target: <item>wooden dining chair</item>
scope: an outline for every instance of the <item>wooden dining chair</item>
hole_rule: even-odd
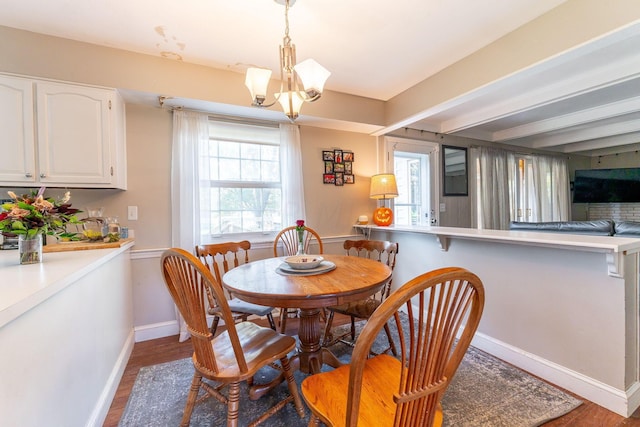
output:
[[[195,254],[209,270],[213,272],[218,283],[222,283],[222,276],[232,268],[240,266],[240,259],[243,259],[243,263],[249,263],[249,251],[251,247],[251,243],[247,240],[239,242],[227,242],[216,244],[197,245],[195,249]],[[232,296],[225,291],[227,298],[227,302],[233,315],[235,321],[246,321],[249,316],[254,315],[263,317],[266,316],[272,329],[277,330],[272,313],[275,308],[246,302]],[[214,316],[211,326],[211,332],[215,336],[220,317],[219,313],[220,309],[217,305],[214,298],[207,291],[207,297],[209,304],[208,313]]]
[[[353,345],[356,337],[355,324],[355,319],[369,319],[373,313],[388,296],[391,290],[392,281],[390,280],[381,290],[366,299],[326,308],[328,313],[324,334],[323,345],[329,346],[339,341],[349,345]],[[393,270],[396,263],[396,257],[399,247],[398,243],[388,241],[370,240],[345,240],[343,246],[348,256],[358,256],[376,260],[386,264]],[[350,316],[350,331],[335,337],[332,325],[335,313]],[[394,356],[397,352],[389,326],[384,326],[389,345],[385,352],[390,350]],[[351,335],[351,341],[347,342],[342,338]]]
[[[276,236],[274,240],[273,249],[274,257],[283,256],[291,256],[297,253],[299,245],[299,239],[296,226],[290,226],[281,230]],[[323,254],[323,244],[319,235],[314,229],[305,226],[303,237],[303,253],[308,254],[314,253]],[[280,308],[280,332],[284,333],[286,329],[286,320],[290,314],[297,314],[298,310],[294,309]],[[313,247],[317,247],[317,249],[310,250]],[[283,251],[278,251],[280,246]]]
[[[320,420],[328,426],[360,427],[365,426],[438,426],[442,424],[441,398],[455,373],[477,329],[484,306],[484,289],[482,281],[474,274],[460,267],[448,267],[425,273],[411,280],[391,294],[370,317],[357,339],[350,363],[330,371],[309,376],[303,380],[301,388],[304,399],[312,413],[309,425],[317,425]],[[371,346],[387,322],[394,324],[398,331],[400,354],[397,358],[387,354],[370,357]],[[404,308],[408,322],[402,323],[400,311]]]
[[[249,389],[249,397],[253,399],[264,389],[264,385],[250,381],[259,369],[278,360],[287,382],[289,393],[284,399],[274,405],[248,425],[254,426],[262,422],[284,407],[288,402],[293,402],[299,416],[303,418],[305,413],[287,356],[297,346],[294,338],[280,334],[272,329],[261,327],[252,322],[235,323],[222,286],[208,269],[193,255],[181,249],[174,248],[164,251],[161,260],[162,271],[165,283],[189,330],[194,351],[192,359],[195,370],[180,426],[188,426],[200,390],[227,405],[227,426],[237,427],[240,408],[240,383],[244,381],[251,382]],[[221,334],[214,337],[207,325],[205,295],[209,291],[219,308],[219,314],[227,326]],[[229,387],[227,395],[220,393],[225,386]],[[213,382],[204,381],[203,377]]]

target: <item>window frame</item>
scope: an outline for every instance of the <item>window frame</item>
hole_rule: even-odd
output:
[[[211,219],[215,211],[222,217],[224,211],[219,205],[217,210],[208,209],[203,206],[207,196],[201,194],[214,188],[221,189],[227,188],[232,189],[265,189],[274,188],[280,190],[280,201],[278,210],[280,215],[280,224],[274,226],[272,230],[252,231],[244,231],[228,233],[221,232],[213,234],[211,225],[207,226],[209,233],[204,232],[202,225],[205,221],[201,222],[200,240],[204,243],[225,240],[247,240],[252,241],[263,240],[267,237],[274,237],[282,226],[283,217],[282,194],[283,190],[282,175],[282,160],[281,153],[282,145],[280,137],[280,131],[277,123],[257,123],[233,121],[228,121],[209,117],[209,135],[208,144],[215,140],[219,143],[230,142],[244,144],[276,146],[279,150],[276,157],[278,166],[278,179],[273,181],[254,180],[220,179],[219,175],[212,179],[207,179],[204,173],[199,172],[199,196],[201,217],[208,214]],[[261,128],[273,130],[272,139],[264,138],[252,138],[248,136],[240,138],[235,138],[222,135],[216,132],[215,124],[234,126],[257,129]],[[219,152],[214,157],[199,152],[198,157],[199,165],[214,158],[221,162]],[[237,211],[242,216],[244,212],[254,211],[250,209],[241,209]],[[208,186],[202,186],[202,182],[208,182]],[[240,153],[237,160],[242,161],[242,157]],[[209,206],[215,204],[210,202]]]

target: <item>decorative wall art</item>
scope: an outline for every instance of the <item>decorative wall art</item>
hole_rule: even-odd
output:
[[[355,184],[355,178],[353,171],[354,153],[350,151],[346,151],[338,149],[323,151],[322,154],[322,159],[324,163],[323,184],[332,184],[336,186],[341,186],[345,184]]]

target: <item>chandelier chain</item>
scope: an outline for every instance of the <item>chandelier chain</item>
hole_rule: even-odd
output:
[[[284,39],[285,41],[285,45],[291,44],[290,43],[291,39],[289,35],[289,19],[288,15],[289,7],[289,0],[285,0],[285,35]]]

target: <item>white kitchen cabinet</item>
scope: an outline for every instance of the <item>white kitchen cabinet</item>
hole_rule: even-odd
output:
[[[26,186],[43,185],[55,187],[112,188],[126,189],[126,160],[124,130],[124,104],[117,90],[9,76],[0,76],[0,128],[10,130],[2,146],[9,146],[9,155],[3,148],[0,163],[0,186]]]
[[[29,80],[0,75],[0,127],[2,134],[0,138],[0,182],[17,183],[35,183],[35,165],[34,110],[33,83]]]

